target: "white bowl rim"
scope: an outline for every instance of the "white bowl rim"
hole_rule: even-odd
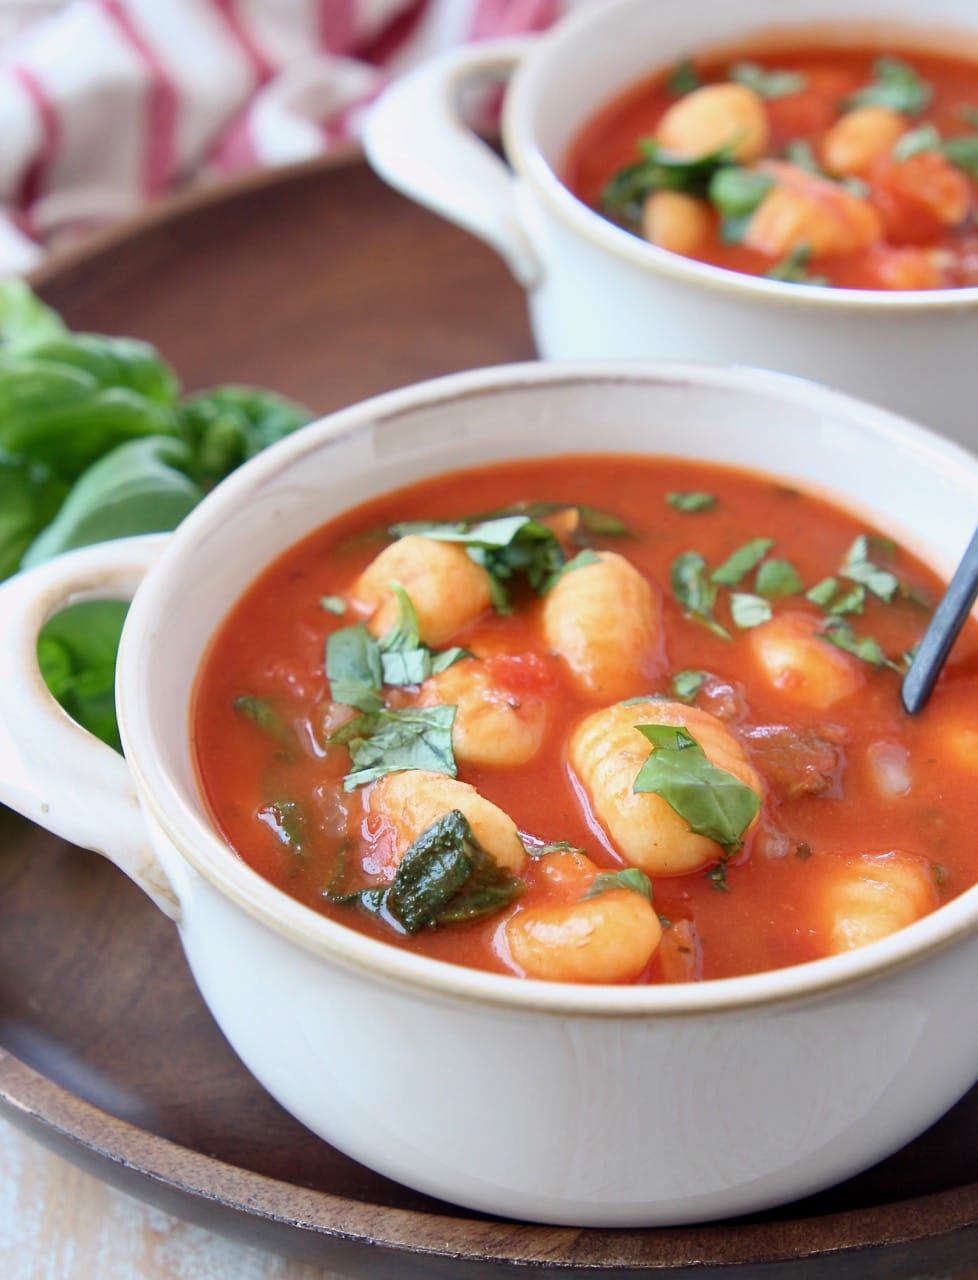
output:
[[[591,28],[615,23],[617,11],[635,8],[642,0],[606,0],[602,5],[584,6],[569,13],[552,29],[531,39],[533,43],[509,82],[502,109],[502,132],[506,155],[513,168],[558,219],[588,242],[647,275],[663,275],[700,289],[743,295],[761,304],[909,314],[934,311],[971,310],[978,305],[978,286],[924,290],[867,290],[788,283],[755,276],[687,258],[649,243],[611,222],[579,200],[557,175],[536,144],[530,124],[539,79],[553,70],[567,44],[586,40]],[[631,87],[623,84],[608,94],[608,102]],[[650,64],[649,74],[655,74],[656,64]]]
[[[563,984],[485,972],[422,956],[371,937],[321,915],[285,894],[249,867],[209,822],[198,816],[184,800],[180,786],[163,765],[136,656],[151,635],[156,601],[170,599],[178,591],[196,542],[219,524],[221,511],[247,500],[252,491],[312,452],[430,405],[441,405],[496,392],[581,383],[666,383],[725,389],[787,403],[801,403],[862,423],[941,467],[970,473],[978,488],[978,459],[956,444],[890,412],[800,377],[740,366],[627,360],[535,362],[488,367],[437,378],[376,396],[321,418],[271,447],[234,472],[188,516],[171,537],[132,602],[119,651],[116,694],[122,743],[143,807],[189,866],[244,912],[304,950],[427,998],[446,998],[536,1013],[590,1017],[688,1017],[822,997],[841,988],[882,978],[932,956],[965,939],[978,928],[978,885],[893,935],[852,952],[761,973],[689,984],[628,986]]]

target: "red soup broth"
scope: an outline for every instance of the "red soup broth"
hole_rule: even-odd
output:
[[[797,579],[769,600],[771,614],[802,613],[825,626],[830,608],[863,596],[860,613],[839,614],[851,640],[874,642],[895,665],[919,640],[943,584],[920,561],[846,511],[777,479],[732,468],[643,456],[585,456],[521,461],[439,476],[375,499],[328,522],[272,564],[237,603],[213,640],[199,673],[192,712],[192,739],[200,785],[216,827],[240,857],[280,890],[350,928],[439,959],[498,972],[518,972],[499,936],[509,916],[545,905],[553,887],[529,859],[523,896],[488,917],[406,933],[359,905],[329,903],[323,893],[389,883],[390,859],[378,855],[364,811],[368,786],[343,791],[350,749],[327,740],[350,710],[332,704],[324,659],[328,636],[365,616],[345,605],[356,577],[392,540],[386,530],[399,521],[459,520],[516,504],[544,502],[611,513],[624,524],[627,534],[590,533],[578,526],[565,555],[576,556],[582,543],[624,555],[651,584],[663,628],[647,670],[615,696],[674,695],[677,672],[709,673],[691,700],[720,719],[763,779],[763,804],[740,849],[707,869],[676,876],[652,876],[653,905],[663,923],[663,941],[636,981],[653,982],[719,978],[791,965],[827,955],[831,886],[853,858],[902,850],[927,869],[925,903],[910,918],[961,893],[978,879],[978,729],[978,628],[970,620],[927,708],[913,719],[901,709],[899,672],[829,646],[855,672],[855,691],[826,708],[806,706],[788,682],[766,679],[751,646],[752,629],[732,620],[733,592],[757,597],[757,566],[732,586],[717,585],[712,630],[675,596],[671,581],[676,558],[695,550],[710,573],[755,538],[769,539],[762,561],[787,562]],[[626,866],[569,767],[567,741],[575,726],[603,703],[578,691],[563,657],[541,637],[541,597],[526,585],[513,587],[510,615],[487,610],[450,640],[478,655],[511,654],[508,689],[546,696],[548,711],[542,744],[532,759],[515,767],[459,765],[459,777],[511,816],[529,848],[566,841],[608,872]],[[848,562],[855,577],[879,572],[898,583],[888,603],[840,571]],[[834,576],[832,604],[816,604],[804,593]],[[411,705],[416,687],[383,690],[389,705]],[[549,517],[563,537],[574,521]]]
[[[799,167],[823,172],[814,199],[833,204],[833,193],[843,188],[869,206],[876,231],[855,251],[813,252],[806,239],[809,220],[802,214],[776,250],[753,246],[746,226],[757,213],[743,214],[739,228],[700,190],[708,228],[694,247],[676,250],[696,260],[746,274],[858,289],[929,289],[978,285],[978,233],[975,228],[978,188],[978,62],[944,53],[877,47],[815,47],[804,45],[697,58],[688,64],[701,87],[728,82],[736,65],[746,62],[766,73],[789,73],[798,88],[770,96],[761,100],[769,134],[762,156],[743,162],[748,171],[765,172],[779,185],[805,179]],[[641,234],[640,220],[606,204],[602,195],[613,177],[639,158],[638,142],[654,138],[665,114],[680,101],[675,68],[667,68],[621,95],[596,115],[575,138],[564,161],[563,176],[570,190],[588,205]],[[922,97],[904,99],[899,138],[881,147],[871,162],[854,162],[845,170],[826,171],[826,138],[860,94],[880,81],[880,60],[897,59],[923,87]]]

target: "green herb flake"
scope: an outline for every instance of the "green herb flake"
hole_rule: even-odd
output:
[[[719,891],[726,892],[730,892],[727,876],[727,861],[724,857],[717,864],[707,870],[705,874],[705,878],[712,883],[713,888]]]
[[[380,690],[383,683],[383,674],[380,648],[375,639],[363,624],[339,629],[328,636],[326,647],[326,671],[330,686],[330,696],[334,702],[355,707],[362,712],[376,712],[384,705]]]
[[[667,504],[674,509],[686,513],[697,513],[711,511],[717,506],[717,500],[715,495],[702,491],[674,492],[667,493],[666,498]]]
[[[806,245],[798,245],[783,258],[764,273],[766,279],[787,283],[818,285],[822,286],[829,283],[826,277],[812,274],[807,270],[812,258],[811,248]]]
[[[673,562],[671,568],[671,584],[674,597],[682,607],[687,617],[704,625],[715,634],[725,639],[730,639],[729,632],[714,618],[713,613],[717,595],[717,587],[708,574],[705,559],[698,552],[688,551],[680,554]]]
[[[661,796],[688,825],[690,830],[716,842],[729,854],[739,849],[744,835],[760,808],[760,797],[732,774],[713,765],[702,748],[685,728],[668,725],[643,724],[634,726],[654,747],[635,779],[632,790],[637,793],[653,793]]]
[[[320,598],[320,606],[325,611],[335,616],[343,616],[347,610],[347,604],[342,596],[334,595],[327,595]]]
[[[806,598],[822,608],[826,608],[835,594],[838,586],[837,578],[829,576],[821,580],[804,593]]]
[[[284,800],[265,805],[258,810],[256,816],[291,852],[300,856],[306,856],[306,846],[310,824],[306,813],[300,804],[293,800]]]
[[[906,668],[905,661],[895,662],[889,659],[879,643],[874,637],[857,634],[848,622],[841,618],[833,617],[826,622],[825,629],[819,633],[821,637],[846,652],[877,669],[885,667],[902,674]]]
[[[396,601],[396,613],[394,621],[378,642],[381,653],[401,652],[418,649],[420,645],[420,632],[417,614],[409,595],[402,585],[394,580],[389,585]]]
[[[839,571],[841,575],[864,586],[875,596],[887,603],[891,601],[899,586],[899,579],[891,572],[881,568],[869,559],[869,541],[866,535],[860,535],[855,540],[847,552]]]
[[[695,196],[706,197],[713,177],[718,169],[732,163],[732,149],[729,145],[693,159],[669,151],[650,138],[644,138],[637,145],[641,159],[617,172],[606,185],[601,194],[601,206],[605,213],[633,229],[640,225],[644,203],[649,195],[658,190],[680,191]]]
[[[529,857],[537,858],[556,853],[568,853],[585,854],[585,850],[566,841],[562,841],[540,844],[524,841],[524,847]]]
[[[775,558],[764,562],[759,565],[755,581],[755,588],[759,595],[772,599],[799,594],[803,591],[803,584],[799,575],[790,562],[784,559]]]
[[[457,709],[454,705],[437,705],[432,707],[385,709],[362,715],[340,728],[328,741],[346,745],[350,751],[351,769],[344,780],[344,790],[351,791],[388,773],[414,769],[444,774],[451,777],[457,776],[457,767],[452,747],[452,729]]]
[[[290,728],[271,704],[265,699],[251,695],[244,695],[234,699],[232,704],[235,710],[251,721],[261,730],[280,743],[290,743],[294,740]]]
[[[599,873],[594,879],[583,896],[582,900],[592,899],[612,890],[625,889],[636,893],[652,902],[652,885],[647,874],[634,866],[620,871]]]
[[[797,168],[818,176],[824,176],[811,143],[806,139],[798,139],[790,140],[784,150],[785,159]]]
[[[775,100],[803,91],[807,84],[807,77],[802,72],[767,69],[753,62],[743,61],[733,64],[728,70],[728,78],[732,81],[746,86],[752,89],[761,97],[768,100]]]
[[[905,115],[915,116],[923,112],[933,96],[932,86],[920,77],[912,66],[898,58],[889,56],[878,58],[874,64],[874,81],[860,90],[845,102],[846,109],[861,106],[881,106]]]
[[[586,547],[572,559],[568,561],[547,581],[542,584],[541,593],[543,594],[552,589],[561,578],[567,574],[588,566],[602,563],[601,557],[594,551]]]
[[[950,138],[944,141],[941,149],[949,161],[973,179],[978,179],[978,134],[968,134]]]
[[[772,608],[769,600],[757,595],[741,592],[732,592],[730,599],[731,616],[736,626],[740,629],[750,629],[761,625],[769,621],[772,616]]]
[[[674,674],[672,681],[672,693],[676,699],[688,705],[692,704],[707,678],[707,672],[692,670],[685,670]]]
[[[848,615],[858,615],[863,612],[866,595],[866,589],[857,583],[852,589],[837,596],[828,607],[827,612],[834,617],[840,617]]]
[[[709,200],[723,216],[740,217],[752,214],[776,184],[775,179],[770,175],[740,166],[726,166],[717,170],[710,182],[708,193]]]
[[[452,810],[439,819],[413,842],[400,861],[391,886],[342,895],[324,894],[328,901],[341,905],[356,903],[374,913],[382,914],[410,936],[423,929],[470,921],[498,912],[523,892],[524,883],[499,866],[477,841],[468,822],[459,810]]]
[[[900,136],[893,146],[891,153],[893,159],[899,163],[904,163],[915,155],[928,151],[939,151],[942,147],[941,137],[934,124],[925,124]]]
[[[684,58],[677,63],[667,77],[665,84],[666,90],[672,97],[677,98],[685,96],[703,86],[703,81],[692,59]]]
[[[762,561],[764,557],[774,544],[773,539],[759,537],[751,540],[737,548],[719,567],[710,574],[711,582],[728,586],[735,586]]]

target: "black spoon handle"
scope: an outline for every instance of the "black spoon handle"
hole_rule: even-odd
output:
[[[911,715],[917,712],[925,705],[956,638],[970,612],[978,594],[978,529],[976,529],[943,597],[934,614],[902,683],[901,694],[904,707]]]

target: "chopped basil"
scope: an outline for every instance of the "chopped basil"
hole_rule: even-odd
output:
[[[686,57],[676,64],[670,73],[666,81],[667,92],[674,97],[682,97],[703,86],[703,81],[692,59]]]
[[[251,695],[244,695],[234,699],[232,704],[235,710],[250,720],[261,730],[282,744],[293,743],[294,736],[289,727],[279,714],[267,700]]]
[[[802,91],[806,86],[807,80],[804,74],[796,71],[770,70],[752,62],[743,61],[733,64],[728,71],[728,79],[753,89],[761,98],[772,100],[788,96]]]
[[[886,56],[877,59],[874,65],[875,80],[850,97],[844,105],[848,109],[858,106],[881,106],[905,115],[919,115],[927,106],[931,99],[933,92],[931,85],[920,77],[914,68],[896,57]]]
[[[806,598],[820,607],[826,607],[836,592],[838,585],[837,578],[829,576],[821,580],[805,592]]]
[[[705,559],[698,552],[689,551],[680,554],[673,562],[671,568],[671,585],[674,596],[689,618],[704,625],[715,634],[726,639],[730,638],[729,632],[714,618],[713,613],[717,595],[717,587],[708,574]]]
[[[901,164],[920,152],[941,150],[941,135],[933,124],[925,124],[904,134],[898,138],[892,149],[892,158]]]
[[[713,887],[718,890],[724,892],[729,892],[729,885],[727,879],[727,858],[721,858],[719,862],[705,872],[705,878],[712,882]]]
[[[771,599],[800,593],[803,589],[803,584],[797,572],[788,560],[775,558],[764,562],[759,565],[755,581],[756,592],[760,595]]]
[[[345,601],[341,596],[335,595],[329,595],[321,598],[320,605],[325,611],[337,616],[342,616],[346,613],[347,605]]]
[[[672,691],[675,698],[687,704],[692,704],[697,694],[707,678],[707,672],[692,670],[685,670],[674,674],[672,682]]]
[[[862,636],[855,633],[850,624],[841,618],[830,618],[820,635],[835,646],[877,669],[887,667],[902,674],[906,668],[906,654],[900,662],[895,662],[889,659],[877,640],[870,636]]]
[[[307,815],[298,802],[291,800],[284,800],[265,805],[257,811],[257,818],[275,834],[278,839],[294,853],[304,856],[309,824]]]
[[[602,563],[599,555],[588,547],[581,551],[571,560],[567,562],[553,575],[551,580],[544,584],[543,591],[549,590],[557,580],[566,574],[589,565]]]
[[[416,610],[407,592],[401,584],[392,580],[389,585],[394,595],[397,608],[394,622],[379,640],[379,647],[382,653],[416,649],[420,647],[420,629]]]
[[[855,540],[847,552],[843,563],[839,570],[840,575],[864,586],[874,595],[886,602],[891,601],[899,586],[899,581],[893,573],[879,567],[869,559],[869,541],[866,535],[860,535]]]
[[[751,540],[737,548],[719,567],[710,574],[710,580],[714,583],[730,586],[738,585],[745,576],[758,565],[774,544],[773,539],[759,537]]]
[[[782,259],[764,273],[765,278],[782,282],[817,285],[824,285],[828,283],[825,277],[810,274],[807,269],[812,257],[811,249],[806,245],[798,245]]]
[[[832,616],[857,615],[862,613],[866,596],[866,589],[857,583],[852,589],[839,595],[832,601],[827,610]]]
[[[943,142],[942,151],[951,163],[973,178],[978,178],[978,134],[969,134],[950,138]]]
[[[352,706],[366,713],[379,711],[384,704],[380,691],[383,681],[383,674],[380,648],[375,639],[361,622],[353,626],[341,628],[328,636],[326,647],[326,671],[330,686],[330,696],[334,702]]]
[[[471,558],[489,574],[492,600],[497,612],[508,613],[511,608],[505,584],[518,575],[525,576],[533,590],[542,591],[564,564],[564,554],[554,531],[526,514],[500,517],[474,524],[467,522],[404,523],[392,526],[390,532],[398,537],[414,534],[435,540],[463,544]]]
[[[710,201],[723,215],[737,217],[751,214],[776,184],[775,179],[767,174],[739,166],[727,166],[717,170],[710,182],[708,193]]]
[[[535,858],[542,857],[549,854],[566,852],[584,854],[585,850],[566,841],[539,844],[523,839],[524,847],[528,855]]]
[[[611,890],[626,889],[639,894],[651,902],[652,898],[652,886],[648,876],[640,868],[630,867],[629,868],[614,872],[602,872],[597,875],[583,896],[583,900],[591,899]]]
[[[791,140],[786,146],[784,154],[787,161],[796,167],[810,173],[821,176],[823,172],[810,142],[806,139],[798,139]]]
[[[536,521],[558,512],[573,511],[577,513],[581,527],[589,534],[604,536],[630,536],[630,530],[623,520],[615,514],[581,504],[541,501],[515,503],[510,506],[471,517],[461,523],[472,525],[505,516],[524,515]]]
[[[703,197],[707,195],[712,178],[718,169],[732,162],[730,146],[720,148],[703,156],[691,159],[668,151],[650,138],[644,138],[636,146],[642,158],[617,172],[606,185],[600,198],[604,212],[635,228],[641,221],[644,202],[649,195],[658,190],[672,190]]]
[[[638,774],[632,787],[635,793],[655,793],[665,800],[688,825],[690,830],[716,842],[728,853],[740,849],[744,834],[760,808],[760,797],[732,774],[712,764],[699,744],[685,728],[668,725],[643,724],[634,726],[654,747]]]
[[[694,513],[709,511],[715,508],[717,501],[715,495],[700,491],[691,491],[687,492],[669,492],[666,496],[666,501],[669,506],[681,512]]]
[[[451,777],[457,776],[457,768],[452,747],[452,730],[457,708],[451,705],[438,705],[431,707],[385,709],[362,715],[340,728],[328,741],[348,746],[352,767],[344,780],[344,789],[350,791],[389,773],[412,769],[441,773]]]
[[[498,865],[477,841],[468,822],[459,810],[452,810],[439,819],[413,842],[400,861],[392,884],[343,895],[325,893],[326,900],[339,905],[356,903],[373,912],[384,915],[411,936],[424,928],[473,920],[499,911],[523,892],[523,882]]]
[[[742,243],[744,239],[753,216],[753,212],[741,215],[730,215],[721,217],[718,230],[719,240],[726,245],[736,245]]]
[[[736,626],[741,629],[749,629],[770,621],[772,614],[772,609],[769,600],[757,595],[741,592],[732,592],[730,600],[731,616]]]
[[[955,111],[956,116],[964,122],[975,128],[978,128],[978,106],[971,104],[962,103],[956,106]]]

